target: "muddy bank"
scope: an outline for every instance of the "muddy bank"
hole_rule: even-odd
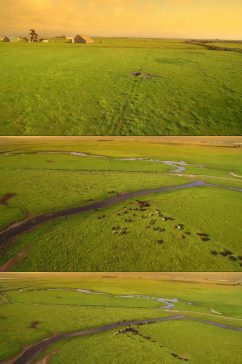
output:
[[[242,328],[224,324],[216,323],[216,322],[193,318],[188,318],[182,315],[177,315],[175,316],[171,316],[160,318],[149,319],[143,320],[136,320],[126,321],[105,325],[99,327],[81,330],[69,333],[58,334],[43,340],[38,343],[28,347],[21,352],[18,356],[11,360],[3,362],[6,364],[29,364],[33,362],[34,358],[40,353],[45,350],[51,345],[61,340],[71,338],[101,333],[105,332],[110,331],[117,328],[134,325],[140,325],[149,324],[167,321],[184,320],[190,320],[195,321],[225,329],[233,330],[242,332]]]
[[[242,188],[238,188],[232,187],[213,184],[209,184],[202,181],[193,181],[195,182],[180,185],[160,187],[160,188],[140,190],[138,191],[120,194],[106,199],[83,206],[74,208],[67,209],[50,213],[39,215],[12,224],[8,227],[0,232],[0,244],[2,248],[5,245],[12,239],[16,236],[25,232],[29,231],[35,227],[55,219],[62,217],[69,216],[99,209],[105,208],[130,199],[152,194],[157,193],[173,191],[204,186],[217,187],[224,189],[233,190],[233,191],[242,192]]]

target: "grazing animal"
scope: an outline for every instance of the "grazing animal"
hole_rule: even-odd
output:
[[[137,200],[138,206],[141,207],[150,207],[151,206],[150,203],[143,201]]]
[[[233,254],[234,253],[228,250],[223,251],[228,255],[228,256]]]
[[[201,239],[203,241],[210,241],[211,239],[207,236],[202,236]]]
[[[220,252],[221,255],[225,257],[230,256],[233,254],[232,252],[228,250],[224,250],[223,252]]]
[[[229,259],[233,261],[237,261],[237,258],[236,257],[231,255],[230,257],[229,255]]]
[[[152,219],[150,222],[150,225],[154,225],[156,223],[156,219]]]
[[[177,228],[179,230],[183,230],[184,228],[184,224],[179,224],[174,227]]]
[[[166,217],[165,215],[162,219],[164,220],[162,221],[172,221],[175,219],[171,217]]]

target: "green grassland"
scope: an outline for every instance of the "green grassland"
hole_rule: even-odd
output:
[[[2,138],[0,158],[1,179],[0,188],[0,226],[2,230],[11,224],[30,217],[83,206],[128,192],[171,186],[177,186],[199,180],[217,185],[154,193],[141,198],[151,205],[143,211],[138,208],[135,197],[102,209],[59,218],[48,222],[18,236],[8,244],[1,247],[0,263],[3,265],[22,252],[27,252],[21,259],[17,259],[8,269],[22,271],[238,271],[242,269],[240,257],[242,255],[241,244],[242,231],[241,227],[242,195],[238,191],[222,189],[223,186],[241,188],[242,184],[241,149],[232,146],[167,144],[152,142],[122,140],[104,141],[100,142],[80,139],[74,142],[52,139],[44,142],[18,142]],[[174,173],[175,167],[154,161],[184,161],[188,164],[181,173]],[[66,151],[88,153],[85,157],[66,153]],[[129,158],[144,158],[152,160],[123,160]],[[223,251],[230,251],[231,255],[223,256]],[[11,199],[3,200],[10,193]],[[204,233],[209,240],[202,240]],[[164,216],[170,219],[164,220]]]
[[[139,326],[131,325],[138,333],[127,332],[116,335],[117,329],[112,329],[105,333],[61,340],[40,353],[34,362],[38,362],[43,358],[48,359],[48,363],[104,363],[157,363],[161,362],[171,364],[180,362],[174,353],[194,364],[211,364],[216,362],[238,364],[242,352],[241,341],[241,332],[208,325],[200,320],[241,328],[242,313],[241,308],[241,273],[230,276],[226,273],[209,275],[208,273],[183,277],[182,272],[173,278],[159,273],[153,276],[141,273],[131,274],[116,273],[84,274],[43,274],[33,273],[21,274],[1,273],[0,278],[1,299],[0,304],[1,331],[0,336],[0,360],[11,359],[26,347],[53,335],[97,327],[121,321],[158,318],[182,315],[187,319],[175,321],[168,321]],[[156,301],[157,297],[167,300],[177,298],[171,309],[166,309],[166,304]],[[84,289],[106,294],[90,294],[77,291]]]
[[[140,39],[110,38],[112,39],[96,39],[93,45],[68,44],[62,41],[46,43],[0,43],[0,91],[1,95],[0,106],[0,135],[241,135],[242,130],[241,121],[242,110],[241,97],[241,55],[230,52],[209,51],[194,44],[189,44],[182,40]],[[133,77],[132,72],[143,71],[148,77]]]
[[[23,236],[18,239],[18,248],[26,246],[32,247],[27,257],[12,268],[22,271],[106,271],[114,270],[119,271],[200,271],[213,270],[217,271],[242,270],[238,260],[234,262],[227,258],[220,255],[212,256],[211,251],[221,252],[227,249],[231,250],[235,256],[241,256],[241,205],[242,201],[238,193],[208,188],[194,191],[190,190],[169,193],[159,196],[149,196],[148,200],[152,206],[147,214],[137,213],[135,217],[131,213],[120,217],[116,215],[128,204],[124,203],[101,212],[88,213],[78,216],[63,218],[58,221],[51,222]],[[173,217],[176,221],[164,222],[155,215],[156,209],[161,209],[168,215]],[[127,235],[114,234],[112,229],[117,226],[123,226],[127,228]],[[204,232],[209,234],[211,241],[204,243],[196,233]],[[185,231],[192,235],[187,235],[173,227],[182,222],[185,226]],[[4,259],[9,258],[14,253],[11,249]],[[128,206],[133,208],[137,206],[133,201]],[[100,219],[104,212],[106,217]],[[126,223],[127,218],[133,220]],[[152,225],[152,219],[157,221]]]

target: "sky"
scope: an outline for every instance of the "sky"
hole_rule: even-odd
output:
[[[26,35],[29,29],[34,27],[39,35],[55,35],[88,34],[94,36],[125,36],[146,37],[201,38],[242,39],[242,0],[0,0],[0,35]]]

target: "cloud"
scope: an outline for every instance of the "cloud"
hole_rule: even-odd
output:
[[[9,0],[0,5],[0,34],[26,33],[30,27],[36,28],[39,33],[46,34],[63,33],[67,34],[81,32],[96,35],[113,35],[184,36],[225,37],[242,38],[242,0],[121,0]]]

